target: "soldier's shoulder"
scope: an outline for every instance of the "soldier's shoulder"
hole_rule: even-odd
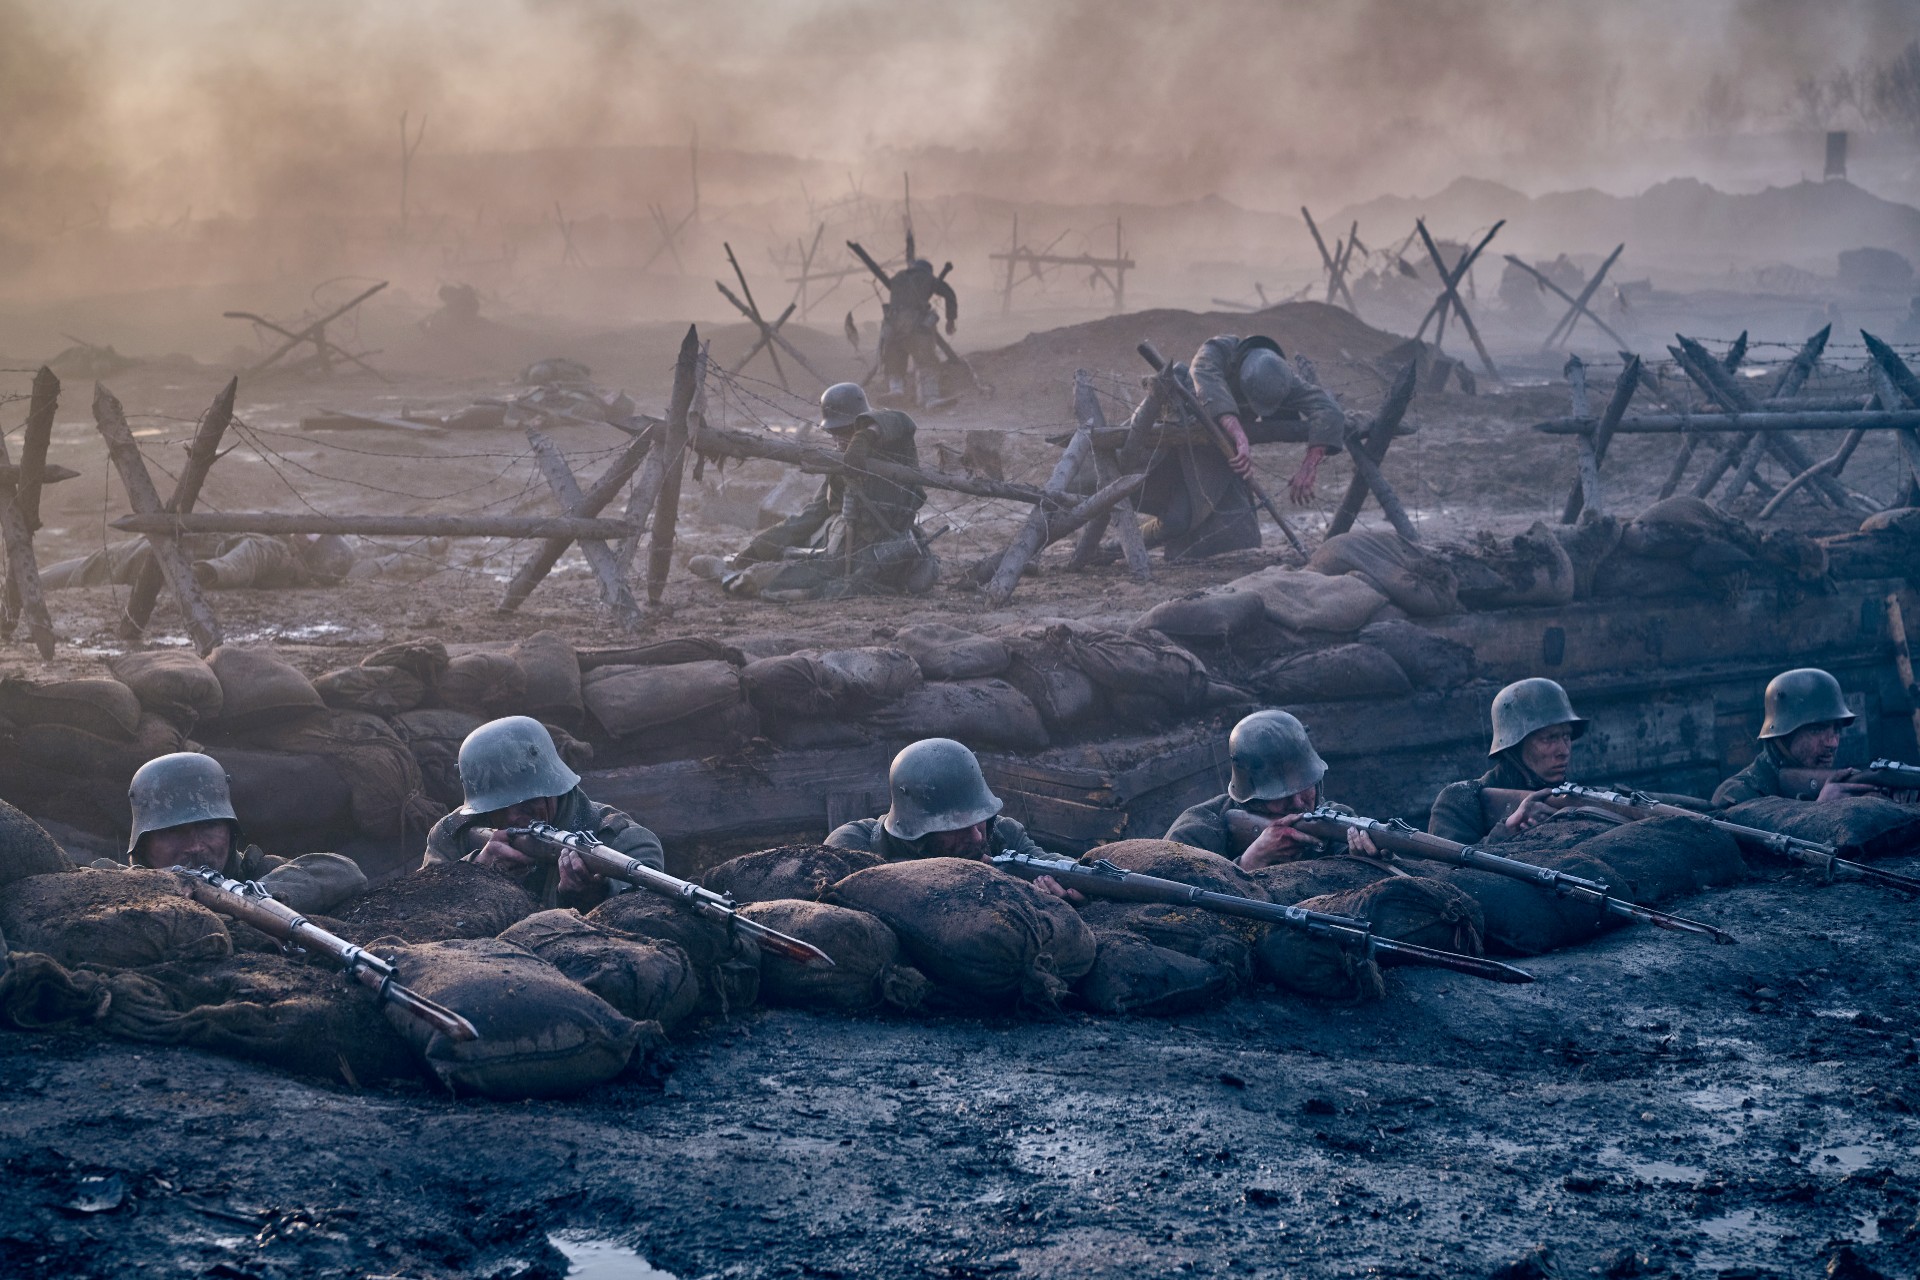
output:
[[[847,822],[836,828],[828,835],[824,843],[832,847],[871,852],[880,823],[879,818],[866,818]]]

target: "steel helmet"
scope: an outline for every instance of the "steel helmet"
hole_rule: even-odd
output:
[[[467,810],[476,813],[495,812],[535,798],[564,795],[580,784],[580,777],[564,764],[547,729],[537,720],[521,715],[492,720],[471,732],[462,743],[457,760]]]
[[[1531,734],[1541,729],[1564,724],[1571,726],[1572,737],[1577,739],[1585,733],[1589,722],[1575,713],[1565,689],[1552,679],[1535,677],[1521,680],[1508,685],[1496,694],[1491,707],[1492,733],[1491,756],[1518,746]]]
[[[1305,726],[1292,714],[1275,709],[1251,713],[1236,724],[1229,737],[1229,754],[1232,770],[1227,794],[1236,802],[1287,798],[1319,785],[1328,768],[1310,742]]]
[[[909,744],[894,757],[889,772],[891,806],[881,822],[888,834],[906,841],[918,840],[931,833],[964,829],[997,816],[1004,803],[990,791],[975,755],[961,743],[947,738],[931,738]]]
[[[1822,669],[1802,668],[1783,672],[1769,681],[1764,694],[1765,719],[1758,737],[1763,740],[1785,737],[1797,730],[1812,724],[1837,722],[1844,727],[1856,718],[1846,704],[1841,687],[1834,676]]]
[[[127,852],[132,857],[142,838],[150,832],[206,821],[224,819],[234,824],[236,845],[239,841],[238,822],[231,800],[230,779],[223,766],[210,756],[185,751],[160,756],[142,765],[132,777],[128,793],[131,812],[131,832]]]
[[[829,432],[851,429],[861,417],[870,415],[872,411],[866,393],[860,384],[852,382],[841,382],[828,387],[820,396],[821,426]]]
[[[1238,365],[1238,377],[1241,389],[1256,416],[1265,417],[1278,412],[1284,407],[1286,393],[1296,379],[1280,352],[1261,345],[1246,352]]]

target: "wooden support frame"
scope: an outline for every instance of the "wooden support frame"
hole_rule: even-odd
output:
[[[579,487],[549,439],[532,426],[526,432],[544,473],[569,516],[586,518],[598,515],[622,490],[651,451],[658,429],[651,427],[636,438],[577,501],[561,493],[561,486],[554,486],[555,467],[545,457],[550,451],[560,470],[567,470],[567,481],[577,493]],[[572,544],[571,539],[558,538],[546,540],[534,556],[521,566],[508,586],[499,607],[500,612],[513,612],[525,601]],[[597,577],[610,577],[625,589],[623,601],[608,592],[606,582],[602,581],[603,596],[621,620],[624,609],[630,607],[637,619],[638,610],[627,582],[630,560],[615,556],[610,571],[606,572],[590,558],[590,563]],[[620,543],[623,548],[634,539],[632,532]],[[594,540],[605,551],[605,542]]]
[[[628,584],[625,573],[605,539],[580,537],[578,543],[599,585],[602,599],[621,626],[628,630],[638,629],[642,620],[641,612]],[[587,499],[557,446],[542,432],[530,426],[526,433],[540,469],[556,499],[569,516],[586,516]],[[633,459],[628,472],[638,465],[638,450],[644,447],[636,440],[626,453]]]
[[[1578,297],[1569,300],[1571,305],[1566,313],[1550,332],[1541,349],[1548,350],[1559,342],[1569,341],[1580,319],[1584,317],[1591,320],[1616,342],[1622,341],[1614,331],[1602,324],[1587,305],[1625,249],[1624,241],[1612,251],[1587,283]],[[1535,272],[1536,278],[1546,279]]]
[[[1570,492],[1563,510],[1561,524],[1574,524],[1584,509],[1591,508],[1598,514],[1604,514],[1600,472],[1612,438],[1640,384],[1642,368],[1639,355],[1629,355],[1618,379],[1604,416],[1591,435],[1581,437],[1582,458],[1581,475]],[[1586,483],[1587,469],[1585,457],[1591,453],[1593,486],[1589,488]]]
[[[330,342],[325,335],[326,326],[356,308],[387,287],[388,282],[381,281],[325,315],[297,330],[287,328],[256,314],[242,311],[223,312],[224,318],[243,319],[281,334],[286,340],[280,347],[245,371],[248,375],[263,371],[303,344],[310,343],[315,347],[315,359],[323,371],[331,371],[333,357],[337,354],[340,358],[356,364],[384,380],[385,376],[361,359]]]
[[[1324,239],[1307,206],[1303,205],[1301,211],[1302,217],[1315,243],[1328,279],[1324,302],[1331,305],[1335,303],[1336,297],[1344,297],[1348,310],[1357,316],[1358,308],[1346,283],[1346,254],[1338,257],[1327,249]],[[1349,255],[1352,247],[1349,241],[1348,249]],[[1357,221],[1353,226],[1357,233]]]
[[[174,493],[164,509],[169,513],[184,514],[192,512],[208,474],[219,456],[220,445],[233,417],[238,381],[235,377],[217,395],[197,426],[188,450],[187,460],[176,482]],[[155,558],[149,560],[133,583],[118,630],[123,639],[134,641],[143,638],[164,581],[161,566]]]
[[[1028,269],[1028,275],[1019,279],[1042,278],[1042,269],[1048,267],[1084,267],[1092,272],[1091,280],[1105,283],[1112,289],[1115,313],[1125,311],[1125,273],[1139,266],[1125,251],[1123,221],[1116,218],[1116,246],[1113,258],[1100,258],[1089,254],[1065,255],[1052,253],[1050,248],[1037,252],[1020,243],[1016,213],[1009,250],[988,255],[990,262],[1006,262],[1006,273],[1001,292],[1003,316],[1010,314],[1018,266],[1024,264]],[[1052,244],[1056,244],[1068,233],[1062,232]]]
[[[1418,360],[1408,362],[1397,376],[1373,421],[1364,432],[1348,434],[1347,446],[1356,459],[1355,475],[1327,527],[1327,537],[1333,537],[1350,530],[1357,519],[1370,491],[1379,497],[1379,492],[1372,489],[1369,474],[1385,483],[1378,470],[1414,395],[1418,376]],[[1359,464],[1358,457],[1363,449],[1372,465],[1371,470]]]
[[[760,336],[746,354],[730,368],[729,372],[737,374],[762,350],[766,351],[783,388],[792,389],[778,355],[782,350],[825,387],[829,380],[816,369],[778,331],[797,309],[797,302],[790,302],[778,318],[770,323],[764,319],[730,244],[724,244],[725,254],[735,274],[745,300],[735,294],[722,282],[716,281],[716,287],[729,302],[756,327]]]
[[[1443,295],[1438,304],[1441,312],[1439,326],[1436,330],[1435,347],[1439,348],[1449,306],[1458,316],[1486,370],[1496,383],[1502,382],[1501,377],[1458,291],[1458,282],[1466,273],[1464,269],[1450,275],[1437,246],[1421,219],[1416,219],[1416,229],[1442,282]]]
[[[1539,271],[1516,256],[1509,254],[1504,259],[1530,276],[1542,287],[1562,299],[1574,312],[1590,321],[1620,347],[1629,347],[1630,343],[1588,308],[1584,300],[1577,299]],[[1553,344],[1551,339],[1542,343],[1542,350],[1550,350]]]
[[[1436,263],[1441,272],[1443,291],[1429,307],[1414,335],[1416,341],[1423,339],[1428,324],[1438,319],[1444,329],[1444,321],[1449,298],[1490,242],[1504,226],[1505,219],[1496,222],[1473,248],[1462,256],[1461,261],[1450,271],[1442,264]],[[1415,232],[1409,237],[1409,242],[1421,234],[1422,229],[1417,223]],[[1440,344],[1436,336],[1435,346]]]

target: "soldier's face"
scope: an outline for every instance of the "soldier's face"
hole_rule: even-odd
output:
[[[923,845],[931,856],[983,859],[988,855],[987,822],[982,822],[966,828],[930,833],[923,838]]]
[[[1315,786],[1287,797],[1272,799],[1256,799],[1247,801],[1242,807],[1249,812],[1265,817],[1276,818],[1292,814],[1308,812],[1318,806],[1319,788]]]
[[[1565,781],[1569,769],[1573,740],[1572,726],[1558,725],[1537,730],[1522,741],[1520,749],[1522,763],[1544,781],[1556,785]]]
[[[524,827],[533,822],[551,823],[557,811],[557,797],[535,797],[489,815],[494,825],[500,827]]]
[[[1798,767],[1812,769],[1831,768],[1836,755],[1840,737],[1840,725],[1836,722],[1823,722],[1805,726],[1788,735],[1784,742],[1784,750]]]
[[[223,819],[214,819],[152,831],[143,836],[136,851],[136,861],[149,868],[164,869],[179,866],[191,868],[205,867],[223,871],[232,850],[232,823]]]

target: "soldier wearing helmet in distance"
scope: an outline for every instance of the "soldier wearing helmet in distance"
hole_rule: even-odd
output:
[[[1574,742],[1585,734],[1589,722],[1575,713],[1565,689],[1553,680],[1535,677],[1511,683],[1496,694],[1491,707],[1492,737],[1489,753],[1491,768],[1478,778],[1448,784],[1432,804],[1428,832],[1459,843],[1471,844],[1484,840],[1502,821],[1515,830],[1536,824],[1547,811],[1538,805],[1523,805],[1504,820],[1483,805],[1483,794],[1488,788],[1536,792],[1567,782]]]
[[[1712,798],[1715,807],[1727,807],[1752,799],[1769,796],[1800,798],[1781,778],[1783,769],[1824,770],[1832,769],[1842,730],[1857,718],[1847,705],[1839,683],[1830,673],[1813,667],[1784,671],[1768,683],[1764,695],[1765,718],[1759,734],[1760,749],[1752,764],[1720,784]],[[1823,801],[1873,792],[1876,788],[1836,778],[1823,784],[1812,798]]]
[[[491,868],[520,881],[541,905],[591,909],[614,891],[605,878],[590,873],[576,852],[564,851],[557,860],[541,860],[499,833],[476,849],[472,828],[519,828],[538,820],[566,830],[591,833],[596,840],[655,869],[664,869],[663,851],[655,834],[618,809],[591,801],[580,788],[581,778],[563,763],[545,726],[530,717],[514,716],[487,722],[468,735],[459,751],[458,766],[465,803],[435,824],[429,834],[422,866],[463,860]]]

